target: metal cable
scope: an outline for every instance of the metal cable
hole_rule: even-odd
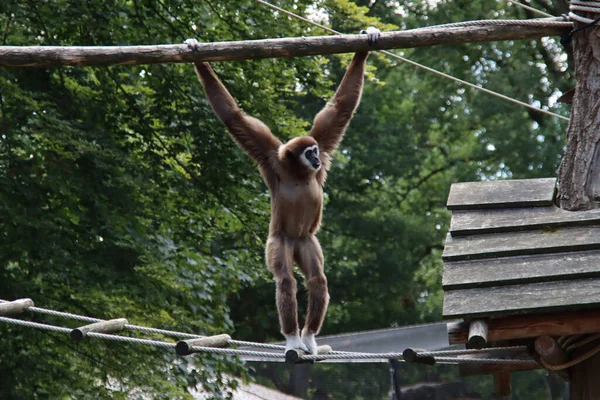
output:
[[[575,13],[574,11],[578,11],[589,12],[593,13],[600,14],[600,1],[589,1],[575,0],[571,0],[569,6],[570,11],[568,15],[571,19],[581,23],[588,24],[596,23],[594,19],[583,17]]]
[[[547,13],[537,9],[524,4],[514,0],[505,0],[517,6],[538,14],[541,15],[548,17],[553,17],[553,15]]]
[[[448,350],[430,351],[416,352],[417,357],[441,356],[448,355],[466,355],[480,353],[503,352],[509,351],[522,352],[526,352],[528,348],[525,346],[509,346],[505,347],[499,347],[479,349],[468,349]]]
[[[502,99],[522,106],[569,122],[569,118],[560,115],[547,110],[542,109],[521,101],[471,83],[418,63],[401,56],[397,55],[386,50],[380,50],[380,52],[394,58],[442,77],[449,79],[467,86]],[[311,24],[334,34],[341,35],[342,33],[288,11],[282,8],[271,4],[263,0],[254,0],[257,2],[277,11]],[[452,26],[467,26],[465,25],[457,25],[478,22],[476,21],[469,21],[453,24],[446,24],[445,27]],[[569,26],[569,22],[562,22],[561,25]],[[529,22],[526,24],[541,24],[540,22]],[[430,28],[417,28],[420,29],[432,29]],[[527,21],[537,21],[535,20],[524,20]]]
[[[310,361],[321,361],[334,359],[343,360],[361,359],[382,360],[396,359],[402,362],[404,359],[401,353],[356,353],[348,352],[343,354],[337,354],[333,353],[314,355],[303,355],[299,356],[299,360]],[[115,335],[92,332],[89,332],[85,335],[90,338],[151,346],[169,349],[174,349],[177,344],[168,342]],[[284,359],[285,355],[281,353],[260,352],[247,350],[208,347],[192,346],[192,351],[225,355],[252,356],[265,358]],[[498,359],[455,357],[436,357],[435,360],[440,363],[492,363],[515,364],[532,363],[532,360],[518,359]],[[4,317],[0,317],[0,322],[3,322],[15,325],[67,334],[71,333],[72,329],[16,319]],[[439,354],[450,354],[443,351]],[[430,354],[435,354],[435,352],[427,352]]]

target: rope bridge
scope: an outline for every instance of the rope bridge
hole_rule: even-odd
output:
[[[317,355],[306,354],[299,350],[285,350],[284,346],[231,339],[229,335],[224,334],[212,336],[206,336],[129,324],[125,318],[106,320],[36,307],[31,299],[26,298],[13,301],[0,300],[0,322],[8,324],[69,335],[72,341],[82,341],[86,338],[127,343],[161,348],[173,351],[181,357],[196,353],[207,353],[234,356],[250,356],[267,358],[273,361],[285,361],[289,363],[301,363],[332,360],[377,360],[384,362],[390,360],[431,365],[438,364],[456,364],[465,363],[488,364],[518,364],[536,367],[540,364],[529,354],[527,346],[495,347],[496,348],[429,351],[409,348],[400,353],[371,353],[335,351],[329,346],[319,346]],[[74,329],[61,326],[46,324],[8,317],[6,315],[20,314],[25,312],[41,314],[91,323]],[[127,330],[182,339],[177,342],[169,340],[160,340],[119,335],[113,334],[122,330]],[[239,345],[252,348],[274,350],[273,352],[238,349]],[[491,357],[494,353],[510,354],[510,358]]]

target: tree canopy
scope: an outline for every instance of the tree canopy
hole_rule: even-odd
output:
[[[237,339],[265,341],[280,340],[272,279],[264,266],[263,254],[269,217],[269,194],[253,164],[236,146],[212,112],[190,64],[171,65],[0,69],[0,299],[31,298],[40,306],[103,318],[127,317],[131,323],[202,334],[229,333]],[[326,187],[326,203],[320,239],[324,249],[331,300],[322,335],[441,320],[441,253],[450,217],[444,206],[450,184],[457,181],[554,176],[563,150],[566,122],[505,102],[376,53],[371,54],[363,99],[337,154]],[[245,376],[248,371],[238,360],[207,356],[193,358],[194,365],[165,351],[120,344],[92,342],[77,345],[57,334],[0,324],[0,398],[126,398],[147,393],[155,398],[190,398],[186,386],[200,384],[217,399],[237,385],[223,374]],[[324,34],[319,29],[248,0],[53,1],[45,2],[7,0],[0,4],[1,45],[106,45],[180,43],[191,36],[205,42]],[[557,97],[572,86],[568,51],[554,38],[459,45],[402,51],[404,55],[423,64],[567,116],[568,106],[556,104]],[[213,63],[213,67],[246,113],[261,119],[283,140],[307,133],[313,118],[334,91],[352,55],[342,55]],[[384,31],[475,19],[533,17],[504,1],[481,0],[388,2],[377,0],[289,0],[277,5],[350,34],[372,24]],[[388,376],[377,372],[327,390],[340,398],[379,374],[382,386],[371,386],[373,399],[389,390]],[[557,16],[567,8],[563,1],[532,1],[532,5]],[[340,365],[322,365],[332,382],[345,377]],[[301,313],[306,302],[305,292],[299,295]],[[59,321],[35,315],[35,321]]]

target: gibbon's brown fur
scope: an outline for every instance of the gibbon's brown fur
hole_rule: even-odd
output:
[[[274,276],[276,284],[276,301],[281,329],[290,344],[290,336],[298,337],[299,331],[297,313],[297,284],[292,272],[293,262],[298,265],[305,277],[308,294],[308,309],[302,337],[310,352],[315,352],[314,335],[319,333],[329,302],[327,282],[323,267],[324,259],[320,244],[315,235],[321,223],[323,200],[323,188],[330,165],[330,154],[336,150],[360,100],[363,86],[364,72],[368,52],[360,52],[355,54],[334,96],[316,116],[309,135],[295,138],[283,145],[263,122],[243,113],[208,63],[195,63],[195,69],[214,112],[227,127],[233,139],[257,164],[271,195],[271,217],[268,239],[266,243],[266,264]],[[307,335],[313,340],[313,347],[305,339]]]

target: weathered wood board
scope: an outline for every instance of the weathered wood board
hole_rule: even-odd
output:
[[[451,210],[464,210],[497,208],[520,207],[550,206],[553,204],[556,182],[556,178],[544,178],[540,179],[515,180],[486,182],[469,182],[452,184],[447,203],[447,208]]]
[[[531,254],[541,254],[600,249],[600,226],[593,226],[589,227],[561,228],[553,230],[544,230],[517,232],[511,232],[472,236],[453,237],[448,233],[442,257],[444,261],[454,261],[524,255]]]
[[[591,310],[587,311],[550,313],[531,315],[512,315],[504,317],[486,319],[488,327],[488,341],[493,342],[527,338],[535,338],[542,335],[565,336],[576,334],[600,332],[600,310]],[[448,321],[447,326],[448,338],[451,345],[468,343],[469,322],[461,321]]]
[[[595,251],[573,252],[560,254],[532,255],[513,257],[506,257],[487,260],[481,260],[450,262],[445,263],[443,278],[443,290],[465,289],[469,288],[497,286],[549,281],[578,279],[600,277],[600,250]]]
[[[576,212],[562,210],[554,206],[549,207],[537,207],[505,209],[458,211],[453,212],[450,230],[451,236],[459,236],[527,230],[554,228],[569,226],[584,226],[592,224],[600,224],[600,209]]]
[[[486,317],[527,312],[532,313],[540,313],[564,310],[574,311],[592,306],[600,306],[600,278],[574,280],[503,286],[478,289],[465,289],[446,291],[443,306],[444,318]]]

